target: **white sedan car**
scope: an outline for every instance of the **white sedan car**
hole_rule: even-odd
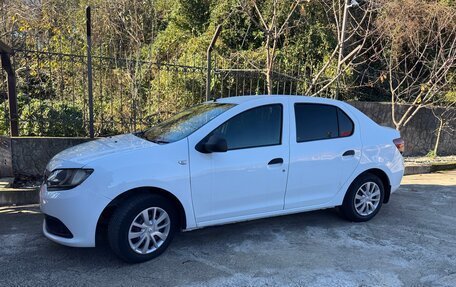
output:
[[[56,155],[48,164],[40,194],[41,209],[45,216],[43,230],[46,237],[60,244],[77,247],[94,247],[100,235],[105,235],[112,249],[119,257],[128,262],[142,262],[158,256],[167,248],[176,232],[229,223],[327,208],[338,207],[344,217],[351,221],[367,221],[374,217],[393,192],[399,187],[404,170],[402,155],[404,144],[398,131],[378,125],[351,105],[340,101],[304,96],[244,96],[215,100],[192,107],[143,132],[100,139],[70,148]]]

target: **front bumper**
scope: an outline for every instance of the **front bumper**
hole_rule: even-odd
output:
[[[100,216],[105,207],[109,204],[110,199],[101,196],[92,191],[84,189],[85,184],[69,190],[48,192],[45,184],[40,187],[40,207],[42,212],[46,215],[54,218],[61,222],[70,232],[72,237],[66,236],[57,232],[53,232],[53,228],[46,227],[46,219],[43,223],[43,233],[49,239],[60,244],[75,247],[94,247],[97,223]]]

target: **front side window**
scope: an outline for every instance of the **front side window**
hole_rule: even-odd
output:
[[[243,112],[231,118],[208,135],[207,138],[213,135],[217,135],[223,137],[227,142],[228,151],[229,150],[276,145],[281,145],[282,121],[282,105],[278,104],[271,105],[267,105],[251,109]]]
[[[344,137],[352,135],[354,127],[352,120],[340,109],[334,106],[321,104],[295,104],[295,110],[296,130],[297,142],[301,142]]]
[[[218,103],[206,103],[195,106],[175,115],[163,122],[141,133],[136,134],[150,141],[163,144],[177,141],[186,137],[213,119],[234,106],[234,104]]]

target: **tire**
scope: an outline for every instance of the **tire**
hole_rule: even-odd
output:
[[[150,260],[158,256],[164,252],[172,240],[178,227],[178,217],[175,208],[171,202],[165,198],[158,195],[149,194],[132,197],[117,208],[111,218],[108,225],[108,239],[110,247],[117,256],[128,263],[138,263]],[[144,220],[146,215],[150,221]]]
[[[350,186],[346,194],[342,205],[339,210],[346,219],[356,222],[364,222],[370,220],[378,213],[382,206],[385,193],[383,184],[379,177],[373,174],[367,173],[366,174],[359,176]]]

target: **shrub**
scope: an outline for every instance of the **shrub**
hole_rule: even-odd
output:
[[[20,117],[20,135],[39,136],[85,136],[86,132],[84,126],[83,112],[77,107],[68,105],[64,103],[47,100],[30,99],[27,101],[22,103],[24,104],[21,110]]]

